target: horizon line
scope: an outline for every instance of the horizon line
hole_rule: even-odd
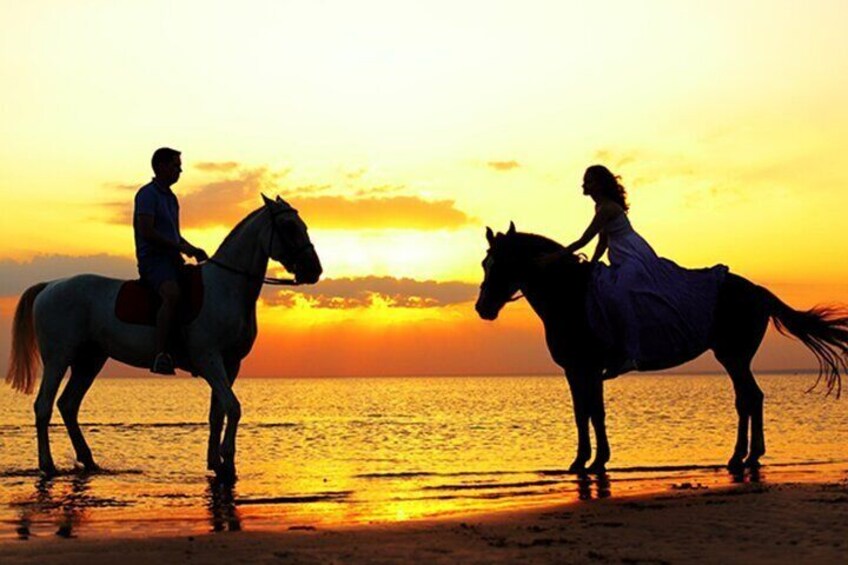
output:
[[[565,378],[564,373],[546,372],[522,372],[518,373],[445,373],[423,374],[382,374],[360,375],[311,375],[301,374],[269,375],[238,375],[242,379],[369,379],[426,378],[499,378],[522,377],[538,377]],[[682,371],[675,371],[671,369],[658,371],[633,372],[609,380],[618,380],[623,377],[656,376],[705,376],[728,375],[724,370]],[[819,370],[810,368],[799,368],[797,369],[772,369],[755,371],[756,376],[767,375],[817,375]],[[172,380],[174,376],[166,376],[149,373],[141,375],[120,374],[103,375],[99,378],[128,380],[142,378],[153,378],[167,380]],[[198,376],[190,378],[203,379]],[[185,371],[179,370],[189,376]]]

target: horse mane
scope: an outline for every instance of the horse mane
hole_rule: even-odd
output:
[[[249,222],[262,211],[263,211],[265,207],[261,206],[249,214],[233,227],[224,239],[217,249],[221,249],[226,246],[229,241]]]
[[[536,234],[524,232],[516,232],[513,237],[519,239],[524,252],[532,256],[556,252],[564,249],[564,246],[556,241],[544,236]],[[578,254],[566,255],[562,257],[561,263],[576,264],[588,264],[588,260],[584,254],[580,253]]]
[[[553,240],[544,236],[532,233],[524,232],[516,232],[514,235],[521,243],[527,251],[534,253],[547,253],[562,250],[564,246]]]
[[[569,289],[568,292],[573,292],[585,287],[592,265],[582,253],[580,254],[564,254],[553,263],[543,268],[548,283],[559,289]],[[512,235],[514,248],[525,259],[530,259],[530,265],[534,263],[533,259],[564,250],[564,246],[554,240],[541,235],[523,232],[517,232]],[[533,272],[538,272],[535,267],[530,267]]]

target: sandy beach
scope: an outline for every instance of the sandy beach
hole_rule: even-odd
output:
[[[282,563],[399,563],[403,562],[464,563],[520,562],[525,563],[575,562],[646,563],[844,563],[848,546],[848,480],[821,483],[746,483],[720,488],[684,483],[665,493],[646,496],[599,499],[533,509],[433,520],[348,527],[304,527],[282,531],[245,531],[186,536],[124,539],[109,537],[63,539],[55,536],[6,541],[0,545],[0,562],[5,563],[199,563]]]

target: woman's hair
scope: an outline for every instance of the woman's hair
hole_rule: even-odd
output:
[[[586,175],[589,176],[599,185],[601,194],[620,205],[625,211],[629,211],[629,205],[627,201],[627,196],[626,189],[620,183],[620,176],[615,175],[603,165],[592,165],[586,169]]]

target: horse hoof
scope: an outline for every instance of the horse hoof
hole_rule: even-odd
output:
[[[751,458],[749,457],[744,463],[744,467],[748,469],[759,469],[761,466],[761,464],[757,458]]]
[[[740,472],[744,470],[745,465],[741,457],[733,457],[728,461],[727,466],[728,471],[732,473],[736,473]]]
[[[83,469],[84,473],[89,474],[93,474],[102,471],[102,468],[98,465],[92,460],[83,464]]]
[[[40,466],[39,470],[42,477],[48,479],[56,477],[59,474],[57,469],[53,464],[48,466]]]
[[[213,471],[217,473],[217,470],[222,466],[223,462],[222,458],[217,453],[213,454],[209,454],[207,457],[207,470]]]
[[[585,470],[591,474],[598,474],[598,475],[606,473],[606,469],[605,462],[594,462]]]
[[[570,465],[568,469],[568,473],[572,474],[583,475],[587,475],[587,470],[584,463],[576,461]]]

